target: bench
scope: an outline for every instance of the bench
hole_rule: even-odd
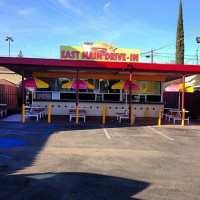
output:
[[[173,120],[173,121],[175,125],[176,121],[181,121],[182,119],[182,117],[180,116],[175,116],[171,117]],[[189,118],[191,117],[185,117],[185,119],[183,120],[187,121],[187,124],[189,124]]]
[[[3,110],[0,110],[1,117],[3,117]]]
[[[30,117],[36,117],[36,118],[38,122],[39,116],[41,119],[41,112],[31,111],[29,111],[25,110],[25,118]]]
[[[79,109],[78,118],[83,118],[83,119],[85,123],[86,117],[86,115],[87,113],[85,109]],[[76,118],[76,109],[72,108],[70,108],[69,111],[69,117],[71,123],[72,118]]]
[[[124,119],[129,119],[129,113],[124,112],[122,113],[116,113],[117,117],[117,121],[118,119],[121,124],[121,120]],[[133,115],[133,123],[135,123],[135,119],[136,115]]]

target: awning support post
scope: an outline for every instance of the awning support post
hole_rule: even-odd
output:
[[[185,75],[183,75],[183,82],[182,87],[183,85],[182,90],[182,111],[184,108],[184,104],[185,90]]]
[[[131,124],[131,115],[132,111],[131,113],[132,101],[132,69],[130,72],[129,80],[130,82],[129,91],[130,89],[129,94],[130,94],[129,97],[129,120]]]

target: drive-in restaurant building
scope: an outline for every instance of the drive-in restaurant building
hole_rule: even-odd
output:
[[[183,78],[183,85],[186,76],[200,73],[200,66],[196,65],[163,64],[147,63],[140,63],[140,50],[136,49],[120,49],[113,45],[109,45],[105,43],[100,43],[84,42],[83,47],[71,46],[60,46],[60,59],[19,58],[9,57],[0,57],[0,65],[6,67],[22,76],[22,87],[25,78],[35,77],[49,84],[49,88],[35,88],[34,93],[33,104],[43,106],[51,105],[51,115],[67,115],[70,107],[77,105],[87,107],[87,115],[92,116],[102,116],[102,112],[103,106],[107,107],[107,116],[115,116],[119,109],[129,108],[133,107],[135,117],[142,117],[146,116],[153,117],[158,117],[158,112],[160,108],[164,108],[163,97],[163,82],[173,80],[179,78]],[[72,80],[81,80],[87,81],[95,87],[92,89],[83,89],[63,88],[64,84]],[[133,82],[139,87],[137,90],[131,89],[131,84],[128,90],[119,88],[113,89],[112,86],[118,82],[127,80]],[[182,100],[184,108],[184,94]],[[24,98],[24,91],[23,93],[23,100]]]

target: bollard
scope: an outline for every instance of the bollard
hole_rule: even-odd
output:
[[[48,123],[51,123],[51,105],[48,105]]]
[[[132,106],[131,109],[131,124],[135,123],[134,122],[134,121],[133,118],[134,120],[133,114],[134,116],[134,111]]]
[[[145,113],[145,117],[150,117],[150,109],[148,108],[146,108]]]
[[[106,112],[106,107],[103,107],[103,122],[101,123],[105,124],[105,120]]]
[[[25,120],[25,104],[22,104],[22,121],[24,124]]]
[[[79,106],[76,106],[76,123],[79,123],[79,116],[78,118],[79,114]]]
[[[105,107],[105,116],[108,116],[108,109],[109,108]]]
[[[182,126],[184,126],[185,116],[185,109],[182,109]]]
[[[162,113],[162,109],[160,107],[159,111],[159,115],[158,124],[160,127],[161,123]]]

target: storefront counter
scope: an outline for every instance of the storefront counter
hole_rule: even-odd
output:
[[[123,102],[103,102],[89,101],[91,102],[85,101],[80,101],[78,106],[83,106],[87,108],[87,115],[90,116],[102,116],[103,108],[103,107],[107,107],[107,115],[110,116],[116,116],[116,113],[120,111],[117,109],[125,109],[127,105]],[[159,109],[163,109],[164,108],[164,104],[162,103],[144,102],[133,102],[132,107],[133,105],[134,110],[134,114],[138,117],[158,117]],[[33,105],[42,106],[42,107],[46,107],[51,104],[51,114],[54,115],[68,115],[69,111],[69,107],[77,105],[75,101],[39,101],[37,100],[33,102]]]

